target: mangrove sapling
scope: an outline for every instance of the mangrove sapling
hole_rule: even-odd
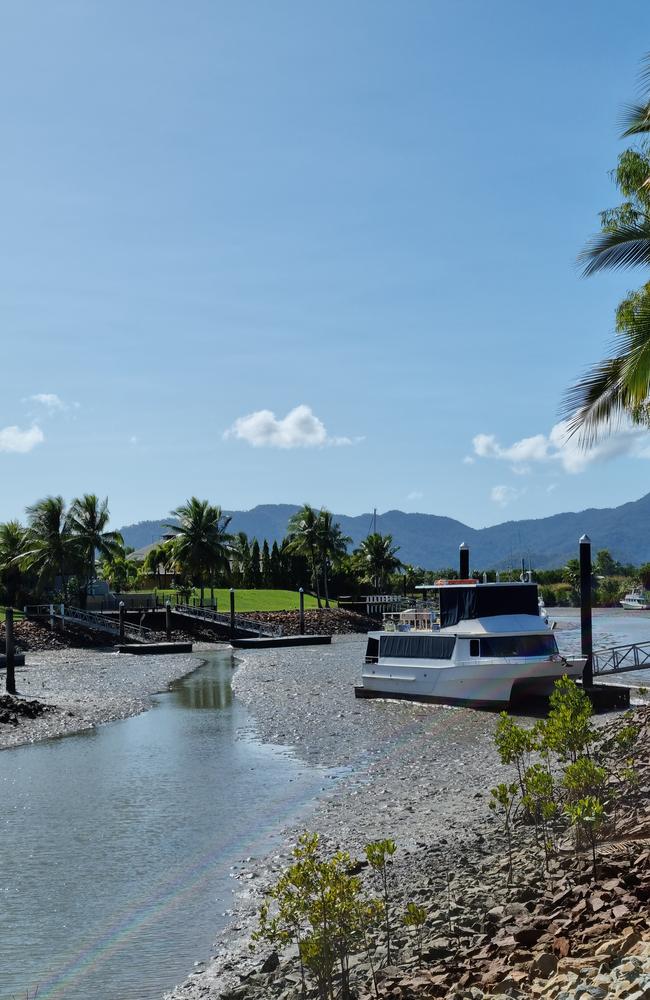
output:
[[[359,909],[358,922],[361,929],[365,954],[369,964],[375,997],[379,1000],[379,992],[374,957],[374,949],[371,945],[369,929],[379,925],[383,916],[383,906],[379,900],[373,899],[368,901],[362,900],[357,903]]]
[[[542,736],[541,749],[552,751],[562,762],[567,761],[574,762],[581,756],[589,756],[589,750],[595,739],[595,732],[590,721],[593,710],[591,702],[585,693],[567,675],[555,682],[554,689],[550,697],[550,708],[547,720],[538,728]]]
[[[503,782],[491,789],[491,798],[488,807],[496,814],[501,816],[507,838],[509,863],[508,876],[508,885],[512,884],[513,868],[512,839],[512,828],[511,821],[512,813],[516,800],[518,789],[517,782],[507,784]]]
[[[406,910],[403,919],[404,925],[415,929],[419,964],[422,965],[423,931],[427,917],[427,913],[426,909],[411,901],[407,903]]]
[[[502,763],[508,765],[513,764],[516,768],[521,796],[525,796],[524,775],[530,755],[537,747],[537,734],[535,729],[527,729],[520,726],[504,711],[500,713],[499,720],[496,728],[494,740]]]
[[[315,982],[320,1000],[334,1000],[335,995],[343,1000],[349,1000],[349,956],[360,948],[363,938],[362,916],[366,911],[359,877],[350,874],[351,860],[347,852],[338,852],[330,858],[324,858],[319,851],[318,835],[304,833],[292,853],[295,860],[270,891],[260,910],[258,930],[254,933],[254,940],[264,940],[283,945],[295,942],[300,956],[303,993],[306,994],[306,977],[307,971]],[[335,991],[334,980],[337,967],[340,979],[339,988]]]
[[[592,795],[586,795],[585,797],[565,804],[565,810],[575,830],[575,841],[576,853],[579,849],[583,835],[591,846],[593,879],[597,879],[597,866],[596,845],[599,833],[604,820],[605,812],[602,802],[596,797]]]
[[[387,964],[391,966],[391,934],[389,905],[390,901],[388,879],[388,862],[396,850],[395,842],[389,839],[385,839],[367,844],[364,849],[368,862],[373,869],[380,874],[383,898],[387,956]]]
[[[535,823],[535,836],[538,847],[540,830],[546,868],[548,868],[549,859],[554,850],[554,841],[552,823],[558,812],[554,782],[553,777],[548,768],[536,762],[524,772],[524,782],[525,792],[523,800],[524,807]]]

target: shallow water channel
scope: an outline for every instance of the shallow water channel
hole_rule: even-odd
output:
[[[204,654],[208,662],[175,685],[174,691],[157,696],[152,711],[89,731],[0,753],[0,999],[24,1000],[38,988],[37,999],[155,1000],[187,975],[196,959],[209,957],[216,932],[229,921],[223,916],[238,885],[230,868],[245,857],[267,854],[284,823],[295,819],[322,787],[325,772],[299,764],[289,752],[257,741],[253,719],[231,693],[232,654],[228,651]]]

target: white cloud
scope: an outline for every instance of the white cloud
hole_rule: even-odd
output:
[[[239,418],[234,423],[224,434],[224,438],[234,438],[245,441],[254,447],[271,447],[285,449],[304,447],[342,446],[359,443],[363,438],[333,437],[328,434],[322,421],[317,418],[309,406],[302,404],[292,409],[284,418],[277,418],[271,410],[260,410]]]
[[[132,435],[129,439],[129,443],[133,446],[137,445],[138,443],[138,438],[136,435]]]
[[[17,426],[13,425],[4,428],[0,428],[0,452],[23,453],[27,453],[44,441],[44,436],[42,430],[37,425],[33,425],[31,428],[23,430]]]
[[[473,456],[467,455],[462,459],[462,463],[467,465],[471,465],[475,464],[475,459]]]
[[[46,410],[47,413],[51,414],[72,411],[80,408],[80,404],[77,402],[68,403],[55,393],[37,393],[23,399],[23,402],[30,403],[34,403]]]
[[[406,499],[411,501],[418,500],[422,499],[424,495],[422,491],[417,490],[413,490],[407,495]]]
[[[650,458],[650,436],[647,430],[630,425],[626,426],[589,448],[582,449],[578,435],[569,437],[567,422],[560,422],[552,427],[548,435],[540,434],[521,439],[508,446],[501,445],[493,434],[478,434],[473,439],[474,454],[480,458],[495,459],[509,462],[514,473],[522,475],[530,472],[532,464],[557,463],[568,473],[575,474],[582,472],[591,464],[606,461],[625,455],[638,458]]]
[[[497,485],[492,488],[490,496],[493,502],[502,507],[505,507],[516,500],[525,493],[525,489],[518,489],[505,485]]]

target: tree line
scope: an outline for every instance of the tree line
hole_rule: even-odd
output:
[[[305,504],[289,521],[286,537],[280,543],[248,538],[244,533],[231,534],[228,530],[231,519],[219,506],[193,496],[170,512],[167,538],[148,551],[142,568],[133,558],[120,533],[109,529],[108,498],[100,499],[94,494],[84,494],[67,505],[62,496],[47,496],[26,509],[26,524],[13,520],[0,524],[0,603],[19,606],[40,599],[75,601],[84,607],[93,584],[99,578],[105,580],[119,593],[172,573],[178,588],[197,588],[203,601],[206,588],[229,586],[251,588],[312,589],[320,605],[328,606],[333,585],[338,594],[343,586],[354,593],[362,586],[382,590],[402,567],[391,535],[370,534],[352,553],[347,551],[352,540],[343,534],[330,511]]]
[[[459,575],[452,566],[429,570],[400,561],[392,536],[372,533],[354,549],[330,511],[305,504],[289,521],[286,536],[280,541],[249,539],[245,533],[229,533],[231,518],[218,505],[193,497],[170,512],[167,538],[149,550],[142,565],[133,559],[119,532],[109,530],[109,499],[86,493],[67,504],[61,496],[47,496],[26,509],[26,525],[14,520],[0,524],[0,604],[21,606],[41,599],[73,601],[83,607],[95,579],[104,579],[115,593],[154,585],[161,588],[171,575],[178,590],[197,588],[203,600],[206,588],[221,587],[310,590],[321,605],[329,606],[330,594],[357,596],[365,592],[412,594],[416,586]],[[639,567],[619,563],[603,548],[594,556],[593,597],[596,604],[615,605],[632,584],[650,588],[650,564]],[[562,568],[534,571],[546,605],[579,604],[579,560],[571,559]],[[496,571],[473,569],[473,577],[495,581]],[[518,569],[499,572],[502,581],[519,579]]]

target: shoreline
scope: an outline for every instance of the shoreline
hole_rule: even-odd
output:
[[[269,857],[242,862],[236,875],[243,890],[235,896],[231,924],[220,934],[209,962],[195,962],[196,969],[163,1000],[259,1000],[299,998],[295,959],[278,958],[269,945],[250,950],[250,938],[264,894],[287,865],[296,836],[306,829],[318,832],[326,850],[343,849],[360,858],[367,841],[391,837],[398,845],[392,868],[394,882],[413,899],[430,904],[437,896],[433,927],[428,936],[439,949],[438,962],[430,955],[433,966],[452,956],[453,948],[439,904],[446,891],[453,893],[454,919],[471,934],[482,932],[482,915],[495,908],[524,905],[504,884],[505,838],[488,808],[489,788],[513,776],[500,762],[492,738],[499,714],[409,702],[354,701],[352,688],[366,637],[340,637],[326,650],[261,650],[241,655],[232,688],[255,717],[262,740],[289,747],[303,761],[344,771],[331,790],[316,799],[302,823],[281,830],[283,848]],[[539,876],[527,844],[519,862],[529,884]],[[424,991],[421,996],[473,995],[469,992],[449,993]],[[408,955],[408,937],[402,928],[400,937]],[[609,715],[596,720],[602,724],[618,717]],[[519,895],[530,900],[528,884]],[[408,978],[409,965],[399,973]],[[391,994],[410,997],[410,992]]]
[[[316,799],[301,823],[281,830],[283,848],[270,857],[255,859],[255,879],[243,881],[243,889],[234,901],[231,925],[220,934],[211,958],[173,990],[164,994],[164,1000],[197,1000],[201,997],[237,996],[249,978],[252,984],[271,948],[250,952],[249,941],[263,896],[287,863],[297,835],[306,829],[318,832],[326,848],[350,850],[351,855],[362,856],[365,842],[392,837],[399,847],[393,863],[397,882],[424,887],[440,856],[450,865],[478,850],[495,829],[485,794],[501,769],[492,738],[498,715],[465,708],[425,705],[415,702],[357,701],[352,687],[361,663],[366,636],[335,638],[331,647],[246,651],[233,677],[233,691],[253,714],[262,740],[289,748],[305,763],[341,771],[331,790]],[[241,874],[250,873],[251,866],[242,860]]]
[[[167,691],[173,683],[197,668],[201,661],[201,651],[222,648],[222,644],[196,644],[194,653],[139,657],[137,666],[129,655],[116,653],[112,647],[70,647],[53,650],[34,650],[26,654],[26,664],[15,668],[18,697],[37,701],[52,708],[33,718],[22,718],[18,725],[0,724],[0,751],[45,740],[69,735],[142,713],[152,707],[154,695]]]

